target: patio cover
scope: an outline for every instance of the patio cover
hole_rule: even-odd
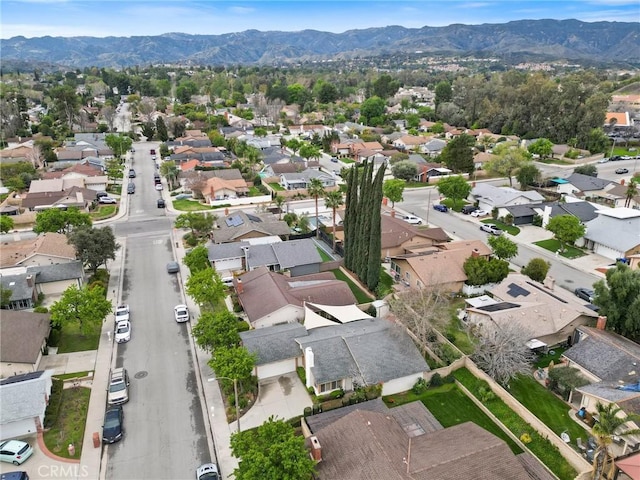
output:
[[[626,458],[619,460],[615,462],[616,466],[633,480],[640,480],[640,453],[637,453]]]
[[[331,306],[315,304],[306,301],[305,306],[305,317],[304,324],[307,330],[318,327],[334,325],[338,323],[346,323],[363,319],[372,318],[371,316],[359,309],[356,305],[336,306]],[[322,311],[337,320],[335,322],[316,313],[309,307]]]
[[[539,340],[534,338],[534,339],[529,340],[526,344],[527,347],[532,350],[539,348],[541,348],[547,346],[547,344]]]

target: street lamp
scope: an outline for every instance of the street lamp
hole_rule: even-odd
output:
[[[211,378],[207,381],[212,382],[221,379],[232,380],[234,388],[235,406],[237,425],[237,431],[240,432],[240,422],[239,407],[238,396],[237,383],[237,379],[221,376]]]

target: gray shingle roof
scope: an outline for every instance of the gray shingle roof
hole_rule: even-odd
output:
[[[305,265],[322,263],[322,259],[318,251],[315,243],[313,239],[309,239],[290,240],[292,241],[273,243],[271,246],[282,269]]]
[[[29,275],[25,273],[24,274],[8,275],[4,275],[0,277],[0,283],[3,289],[9,289],[12,293],[10,300],[14,301],[33,298],[35,285],[34,281],[29,286],[28,279]]]
[[[20,420],[29,419],[43,415],[47,405],[46,400],[50,393],[49,383],[48,379],[54,371],[51,370],[36,372],[41,374],[34,379],[34,374],[29,374],[25,376],[17,376],[18,378],[25,378],[25,381],[7,382],[14,377],[6,378],[0,385],[0,403],[2,407],[0,410],[0,425],[2,425]]]
[[[572,185],[581,191],[590,191],[601,190],[608,185],[615,182],[607,180],[578,173],[573,173],[565,179]]]
[[[306,330],[304,326],[296,322],[278,325],[274,325],[273,327],[251,330],[239,333],[243,344],[250,352],[257,354],[256,365],[264,365],[270,363],[293,358],[301,356],[303,352],[295,341],[295,338],[306,335]]]
[[[247,269],[251,270],[261,266],[265,266],[269,267],[278,265],[278,260],[271,244],[261,244],[257,245],[254,245],[250,247],[247,253]]]
[[[552,209],[551,213],[551,217],[568,214],[575,216],[583,222],[586,222],[592,220],[597,217],[596,210],[598,209],[589,202],[583,201],[585,202],[572,202],[568,203],[564,202],[555,202],[550,204]]]
[[[213,230],[212,235],[215,243],[225,243],[234,241],[250,233],[259,233],[263,236],[276,235],[287,235],[292,232],[286,222],[277,219],[275,215],[271,214],[251,215],[261,221],[253,221],[244,211],[238,211],[226,217],[220,218],[217,222],[219,228]],[[228,226],[226,222],[227,218],[239,216],[242,220],[241,224],[237,226]]]
[[[73,262],[54,264],[55,265],[32,266],[27,267],[27,274],[34,274],[36,284],[46,283],[83,278],[84,272],[82,262],[78,260]]]
[[[250,246],[249,242],[241,241],[243,242],[235,242],[218,244],[210,243],[207,245],[208,255],[208,259],[212,262],[218,260],[230,259],[245,256],[242,247],[248,247]]]
[[[528,199],[532,203],[541,203],[545,198],[539,193],[535,191],[522,191],[507,187],[498,187],[484,183],[479,183],[472,189],[471,196],[479,200],[482,200],[496,207],[501,207],[506,206],[518,198],[522,197]]]
[[[586,224],[587,230],[584,236],[587,239],[623,253],[634,248],[640,244],[640,218],[617,219],[606,215],[599,214],[596,218],[590,221]],[[610,234],[615,231],[615,235]]]
[[[50,314],[36,313],[25,311],[7,310],[3,310],[0,319],[0,361],[11,363],[29,363],[36,364],[44,341],[48,336],[50,331]]]

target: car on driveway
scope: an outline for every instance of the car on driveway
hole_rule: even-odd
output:
[[[423,221],[422,219],[414,215],[403,215],[405,216],[401,217],[407,223],[420,225],[424,222]]]
[[[624,174],[629,173],[629,170],[626,168],[619,168],[615,170],[616,175],[617,174]]]
[[[178,262],[170,262],[168,263],[167,264],[167,272],[171,274],[176,273],[177,273],[180,271],[180,267]]]
[[[180,323],[189,321],[190,317],[189,311],[187,306],[183,304],[179,304],[174,307],[174,314],[176,322]]]
[[[216,464],[210,463],[206,463],[208,464],[204,464],[197,468],[196,473],[196,480],[219,480],[220,478],[218,469]]]
[[[579,287],[574,290],[575,295],[584,300],[590,303],[592,302],[594,295],[594,291],[583,287]]]
[[[125,368],[122,367],[113,369],[111,373],[108,391],[108,405],[119,405],[128,402],[129,398],[128,391],[128,387],[130,383],[127,371]]]
[[[466,214],[470,214],[475,211],[479,209],[477,206],[471,205],[466,205],[461,209],[461,213]]]
[[[123,407],[118,405],[110,407],[106,410],[104,418],[102,441],[105,443],[111,444],[121,440],[124,433],[123,424]]]
[[[434,210],[442,212],[448,212],[448,208],[446,205],[440,204],[434,204],[433,207]]]
[[[6,440],[0,444],[0,461],[11,463],[15,465],[20,465],[30,457],[33,453],[33,448],[29,443],[19,440]]]
[[[115,341],[118,343],[124,343],[129,341],[131,337],[131,325],[129,321],[121,321],[116,325],[115,334]]]
[[[129,321],[130,317],[130,312],[129,305],[125,304],[116,307],[115,314],[115,319],[116,323],[120,321]]]
[[[469,214],[473,217],[481,217],[489,215],[489,212],[486,211],[481,209],[479,209],[474,211]]]
[[[502,235],[503,232],[500,228],[493,224],[483,224],[480,226],[480,230],[494,235],[498,236]]]
[[[117,200],[115,198],[107,196],[103,196],[98,198],[98,202],[102,204],[116,204],[117,202]]]

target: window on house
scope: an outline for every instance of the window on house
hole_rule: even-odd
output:
[[[319,385],[319,389],[320,393],[323,393],[335,390],[342,388],[342,381],[338,380],[339,381],[335,381],[324,383]]]

